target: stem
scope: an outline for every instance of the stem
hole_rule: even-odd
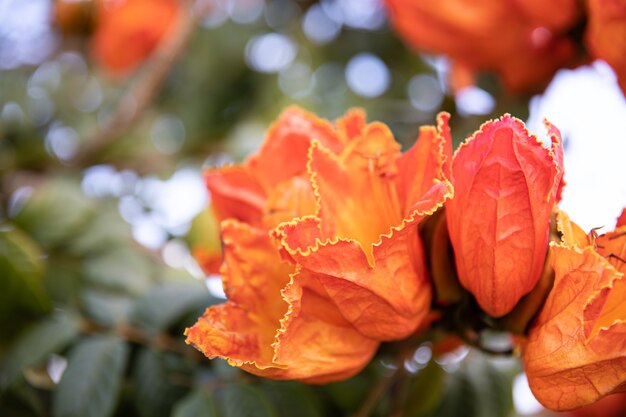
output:
[[[183,0],[181,6],[181,13],[166,37],[159,44],[141,70],[141,75],[135,79],[120,99],[113,112],[103,124],[101,128],[86,139],[85,143],[73,160],[74,164],[83,165],[98,153],[112,144],[138,120],[147,106],[158,92],[174,64],[189,40],[195,26],[210,10],[210,2],[200,1],[198,7],[194,9],[192,0]]]
[[[397,368],[384,377],[380,379],[376,385],[372,389],[359,410],[351,417],[367,417],[371,416],[376,406],[383,395],[404,372],[403,364],[399,364]]]

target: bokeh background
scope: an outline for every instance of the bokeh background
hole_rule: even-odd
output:
[[[414,141],[420,124],[434,124],[437,111],[450,111],[452,131],[457,144],[487,120],[508,113],[527,121],[530,131],[543,138],[545,117],[561,129],[565,140],[566,186],[561,207],[586,230],[603,226],[610,231],[626,202],[626,103],[610,67],[600,60],[579,68],[560,70],[544,91],[512,94],[504,89],[495,75],[480,74],[475,85],[454,91],[448,83],[450,67],[447,57],[419,54],[407,47],[392,31],[380,0],[198,0],[193,13],[180,17],[181,26],[163,35],[157,48],[124,73],[107,65],[95,48],[96,6],[91,1],[0,0],[0,416],[108,417],[113,416],[398,416],[551,416],[533,398],[516,358],[488,356],[462,346],[442,354],[439,346],[424,341],[398,374],[391,347],[384,347],[366,370],[348,381],[317,387],[297,383],[260,380],[218,361],[209,361],[184,343],[183,332],[208,306],[224,299],[219,276],[205,277],[191,255],[196,247],[219,248],[219,228],[206,209],[210,200],[202,181],[201,169],[240,161],[260,146],[269,123],[287,106],[295,104],[332,120],[354,105],[366,109],[369,119],[386,122],[405,147]],[[625,416],[625,399],[614,395],[583,416]],[[507,344],[506,335],[486,335],[492,345]]]

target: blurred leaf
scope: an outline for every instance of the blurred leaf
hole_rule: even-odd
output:
[[[217,417],[218,415],[214,400],[211,394],[205,391],[198,390],[191,393],[178,402],[173,410],[172,417]]]
[[[97,336],[86,340],[76,345],[69,354],[67,367],[53,396],[53,417],[107,417],[111,415],[115,408],[122,381],[128,355],[128,347],[125,341],[118,338],[106,336]]]
[[[136,387],[135,398],[135,403],[141,417],[164,417],[169,416],[173,405],[183,397],[187,390],[185,386],[189,384],[192,370],[188,363],[178,355],[168,352],[162,352],[149,348],[141,350],[136,361],[133,373]]]
[[[6,325],[5,321],[14,320],[15,309],[23,309],[33,312],[42,312],[50,309],[50,303],[43,286],[42,279],[44,270],[43,255],[37,245],[28,236],[17,229],[3,226],[0,230],[0,273],[2,288],[0,292],[0,324]]]
[[[45,415],[43,405],[41,399],[33,388],[25,382],[12,385],[7,391],[0,393],[0,415],[14,417],[40,417]]]
[[[38,322],[23,333],[19,337],[11,347],[4,361],[2,372],[2,380],[0,386],[5,387],[13,383],[15,379],[23,370],[44,360],[48,354],[59,351],[65,347],[78,333],[79,329],[79,323],[77,317],[69,313],[59,312],[44,319]]]
[[[430,361],[425,368],[419,370],[411,380],[409,388],[408,400],[405,407],[406,410],[405,415],[408,417],[418,417],[427,415],[435,409],[440,404],[444,389],[445,373],[441,367],[434,361]]]
[[[129,242],[133,240],[130,225],[123,220],[119,213],[117,206],[107,201],[99,200],[100,203],[97,216],[85,226],[80,235],[76,236],[70,243],[72,252],[78,254],[84,254],[102,252],[116,245],[120,245],[123,242]]]
[[[171,325],[186,312],[196,308],[209,305],[212,299],[204,285],[198,280],[190,279],[187,283],[167,284],[157,287],[152,290],[138,301],[132,315],[132,322],[149,332],[154,332],[168,328]]]
[[[221,409],[225,417],[278,417],[277,411],[257,387],[249,385],[231,384],[224,388],[221,394],[220,400]]]
[[[123,294],[112,293],[101,289],[88,289],[83,290],[81,297],[81,301],[84,309],[88,316],[102,325],[110,327],[122,322],[126,322],[130,314],[135,299],[130,296]]]
[[[330,394],[335,403],[346,413],[350,413],[357,409],[371,390],[372,385],[376,383],[376,377],[375,373],[371,371],[371,365],[362,372],[347,380],[329,384],[324,387]]]
[[[65,258],[60,256],[56,256],[48,258],[48,265],[44,281],[46,291],[55,304],[78,307],[78,297],[82,281],[82,259]]]
[[[101,255],[87,260],[84,265],[84,270],[85,278],[91,283],[115,291],[121,291],[131,295],[142,295],[149,289],[152,283],[151,274],[151,265],[145,257],[139,254],[131,248],[121,246],[117,246]]]
[[[14,219],[17,224],[31,235],[45,247],[53,247],[69,241],[71,236],[79,234],[81,229],[90,218],[93,212],[93,202],[82,193],[80,186],[77,182],[67,179],[55,178],[36,189],[34,193],[26,202],[24,206]]]
[[[282,417],[288,417],[296,415],[299,417],[323,417],[322,407],[318,398],[313,390],[308,386],[301,383],[293,382],[264,380],[261,385],[261,388],[266,397],[270,400],[272,404],[278,411],[278,415]]]
[[[446,390],[436,412],[431,415],[437,417],[450,417],[462,415],[469,417],[505,417],[512,414],[512,392],[511,383],[505,375],[497,370],[487,358],[476,352],[472,352],[462,363],[459,370],[448,374]]]

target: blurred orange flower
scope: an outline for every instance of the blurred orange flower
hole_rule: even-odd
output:
[[[178,0],[97,0],[97,24],[91,43],[91,52],[97,63],[113,76],[123,76],[134,70],[145,58],[149,56],[163,38],[174,26],[182,10]]]
[[[589,9],[589,24],[585,35],[587,44],[592,55],[596,57],[604,60],[613,67],[618,77],[618,82],[623,92],[626,93],[626,0],[587,0],[587,4]]]
[[[546,125],[552,140],[551,149],[545,148],[536,137],[530,134],[520,120],[505,115],[500,119],[486,123],[456,151],[452,164],[452,179],[455,197],[446,203],[446,216],[450,238],[455,254],[457,272],[462,285],[475,296],[482,309],[494,317],[500,317],[511,311],[523,295],[531,291],[539,279],[547,252],[551,213],[555,207],[563,173],[563,152],[559,130],[550,125]]]
[[[333,124],[294,107],[284,111],[269,130],[262,148],[242,165],[206,171],[206,179],[215,213],[222,221],[223,260],[221,272],[228,301],[222,305],[210,307],[194,326],[186,330],[187,340],[210,358],[219,357],[254,374],[279,379],[297,379],[309,382],[320,383],[347,378],[360,370],[368,363],[380,342],[358,332],[343,316],[332,298],[321,285],[291,264],[281,260],[276,243],[270,238],[269,231],[285,220],[315,213],[316,203],[307,172],[308,151],[313,142],[339,153],[351,144],[366,125],[363,111],[353,110]],[[289,284],[296,272],[300,278],[299,285]]]
[[[563,243],[551,246],[554,256],[555,283],[541,312],[530,330],[528,342],[525,348],[524,358],[530,386],[537,399],[552,410],[569,410],[590,404],[608,394],[625,391],[626,384],[626,282],[623,277],[626,270],[626,226],[620,226],[612,232],[596,237],[595,231],[586,236],[579,227],[562,216],[558,224],[563,236]]]
[[[574,65],[576,58],[575,42],[568,37],[567,31],[581,19],[582,11],[577,0],[540,1],[524,1],[514,0],[496,1],[474,0],[444,0],[440,1],[416,0],[386,0],[392,23],[405,40],[416,48],[429,53],[442,53],[450,56],[453,66],[453,79],[456,71],[492,71],[499,74],[508,88],[516,91],[533,89],[545,85],[559,67]]]

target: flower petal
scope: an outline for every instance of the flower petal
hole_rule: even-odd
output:
[[[225,168],[205,170],[204,179],[211,196],[212,206],[216,215],[219,220],[234,219],[256,226],[261,225],[266,199],[266,192],[245,167],[237,166],[230,166]]]
[[[308,383],[325,383],[351,377],[367,365],[377,349],[379,342],[363,336],[343,317],[328,293],[315,275],[305,271],[301,271],[294,276],[292,281],[282,293],[290,306],[289,311],[282,323],[282,327],[276,339],[275,348],[275,362],[289,364],[293,375]]]
[[[225,359],[231,364],[254,374],[275,379],[298,379],[314,383],[328,382],[347,378],[355,374],[367,364],[378,346],[378,342],[362,336],[341,315],[328,296],[311,282],[302,277],[285,288],[283,297],[281,293],[290,279],[295,267],[281,262],[267,232],[231,220],[223,222],[224,262],[222,266],[224,289],[229,299],[225,304],[209,307],[197,323],[186,331],[187,343],[192,344],[210,358],[220,357]]]
[[[289,275],[294,271],[293,267],[280,261],[278,254],[266,231],[232,220],[222,222],[222,238],[224,246],[224,259],[221,270],[225,292],[230,300],[226,303],[218,306],[209,307],[197,323],[186,331],[187,341],[205,354],[209,358],[220,357],[228,360],[232,365],[239,366],[246,364],[259,370],[246,369],[252,372],[260,373],[264,369],[274,367],[272,344],[281,319],[286,313],[289,305],[281,298],[280,291],[289,281]]]
[[[475,296],[482,309],[496,317],[502,316],[511,310],[523,295],[533,288],[540,276],[547,248],[551,212],[554,206],[562,175],[558,152],[561,146],[560,137],[553,134],[553,149],[545,149],[534,136],[530,135],[521,121],[506,115],[500,119],[484,124],[479,131],[459,148],[455,155],[452,166],[455,197],[447,203],[446,212],[449,232],[454,249],[460,283]]]
[[[284,256],[289,257],[304,269],[313,273],[342,313],[363,335],[380,340],[394,340],[404,338],[415,331],[428,312],[432,295],[432,290],[424,265],[424,255],[421,242],[418,237],[417,226],[424,215],[432,213],[450,196],[451,190],[448,183],[439,183],[424,198],[425,203],[414,213],[412,218],[392,229],[391,233],[382,236],[380,243],[374,245],[371,264],[359,243],[353,240],[339,239],[328,240],[323,238],[319,219],[312,217],[303,218],[293,222],[280,225],[274,232],[282,245]]]
[[[284,110],[268,131],[264,142],[259,152],[250,158],[246,163],[252,174],[267,191],[276,185],[295,176],[306,173],[307,154],[310,143],[314,139],[322,143],[334,152],[339,153],[342,148],[342,144],[332,125],[327,121],[296,106],[292,106]]]
[[[343,117],[337,119],[335,123],[337,127],[338,135],[343,144],[345,145],[357,137],[361,135],[366,126],[366,118],[365,111],[359,108],[349,109]]]
[[[564,211],[558,210],[556,217],[557,229],[561,235],[561,241],[568,247],[573,247],[584,248],[590,244],[587,234],[575,223],[571,221],[569,217]]]
[[[589,19],[585,35],[586,44],[594,58],[601,59],[607,62],[614,70],[618,78],[618,82],[623,92],[626,94],[626,57],[623,52],[626,46],[626,0],[615,0],[611,1],[601,0],[589,0],[587,2]]]
[[[554,287],[530,333],[525,353],[525,364],[530,386],[537,399],[548,408],[560,411],[576,408],[593,402],[605,395],[619,390],[626,379],[626,350],[624,317],[605,328],[602,322],[608,298],[613,291],[624,295],[623,277],[601,256],[590,247],[582,249],[553,245],[555,277]],[[596,329],[596,324],[601,324],[600,329]]]
[[[403,215],[407,216],[413,211],[413,207],[432,186],[436,180],[443,181],[450,176],[450,163],[452,159],[452,146],[448,122],[450,115],[446,113],[439,113],[438,118],[438,127],[426,126],[420,128],[418,139],[412,147],[398,158],[397,162],[399,174],[396,181],[399,201],[404,201]]]
[[[396,143],[389,129],[384,124],[374,123],[366,128],[363,135],[354,140],[338,157],[317,141],[313,142],[309,151],[309,169],[314,189],[318,198],[321,226],[325,238],[338,237],[344,239],[353,239],[358,241],[371,259],[371,246],[379,241],[381,235],[389,232],[391,226],[400,224],[402,219],[400,207],[393,182],[397,172],[395,161],[400,153],[400,145]]]
[[[626,274],[626,226],[618,227],[615,231],[602,235],[595,240],[595,244],[598,252],[603,256],[608,259],[611,264],[619,271]]]

